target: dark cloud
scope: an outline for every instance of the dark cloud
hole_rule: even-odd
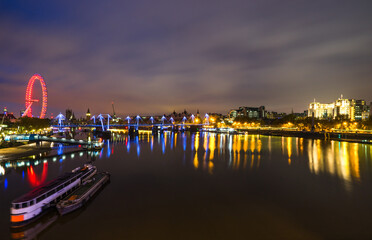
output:
[[[269,110],[286,111],[303,111],[314,97],[329,102],[343,93],[345,97],[363,98],[370,102],[371,70],[372,16],[369,11],[372,5],[369,1],[345,1],[341,0],[319,1],[245,1],[241,0],[225,1],[212,0],[200,1],[193,0],[183,1],[162,0],[156,1],[80,1],[73,4],[68,1],[9,1],[0,2],[0,103],[16,112],[24,106],[23,100],[28,78],[37,72],[44,76],[48,86],[50,110],[55,114],[69,107],[79,113],[85,112],[88,107],[94,112],[111,112],[111,100],[115,101],[117,111],[123,114],[134,113],[161,113],[183,109],[220,112],[225,113],[230,109],[243,105],[255,106],[264,104]]]

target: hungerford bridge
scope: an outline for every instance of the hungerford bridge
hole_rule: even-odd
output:
[[[52,126],[61,129],[68,127],[82,127],[93,128],[93,127],[102,129],[102,131],[107,131],[111,128],[118,127],[127,127],[128,129],[132,129],[137,131],[141,127],[150,127],[153,129],[160,129],[161,131],[168,128],[176,129],[178,128],[182,131],[186,129],[186,127],[201,127],[209,125],[209,115],[205,113],[204,123],[195,123],[195,116],[191,115],[190,119],[193,123],[185,123],[189,120],[185,117],[183,118],[181,123],[175,123],[175,121],[172,117],[168,119],[164,116],[160,119],[160,122],[155,122],[154,117],[150,117],[149,120],[152,123],[144,123],[141,117],[138,115],[134,118],[134,122],[132,121],[133,119],[129,116],[124,119],[128,122],[125,124],[110,124],[110,120],[112,117],[108,114],[100,114],[96,117],[97,116],[92,116],[91,120],[93,121],[93,124],[86,124],[82,125],[76,124],[63,124],[66,119],[64,115],[61,112],[56,118],[58,121],[58,125],[54,125]],[[96,124],[96,119],[98,121]]]

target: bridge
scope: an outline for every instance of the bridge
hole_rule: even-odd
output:
[[[150,117],[148,121],[152,123],[139,123],[144,120],[138,115],[135,118],[135,123],[131,123],[132,118],[128,116],[126,119],[127,123],[125,124],[110,124],[110,119],[112,119],[109,114],[100,114],[96,117],[92,115],[91,120],[93,120],[93,124],[64,124],[63,122],[66,118],[61,112],[56,118],[58,121],[58,125],[53,125],[51,126],[60,129],[68,127],[72,128],[76,127],[95,128],[100,128],[104,131],[107,131],[111,128],[126,128],[136,130],[137,132],[140,127],[151,128],[154,130],[160,129],[161,130],[169,128],[175,129],[180,128],[181,132],[187,128],[194,127],[201,127],[209,125],[209,115],[205,113],[204,123],[195,123],[195,116],[191,114],[190,120],[191,118],[192,123],[187,123],[187,118],[183,116],[182,122],[176,124],[172,117],[168,119],[164,116],[160,119],[160,122],[156,123],[154,117]],[[101,124],[96,124],[96,119],[98,119]],[[107,115],[107,118],[103,117]]]
[[[4,140],[10,142],[10,141],[21,142],[43,142],[41,141],[49,142],[60,143],[64,144],[81,145],[93,146],[94,145],[99,145],[101,144],[97,141],[89,141],[70,139],[53,137],[49,137],[36,134],[15,134],[11,135],[7,135]]]

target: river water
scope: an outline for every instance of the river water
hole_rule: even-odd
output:
[[[154,136],[144,131],[137,137],[115,134],[111,141],[106,141],[103,150],[94,154],[86,152],[63,154],[63,148],[58,157],[22,161],[0,164],[0,239],[18,238],[24,235],[27,240],[33,237],[40,239],[249,239],[372,239],[372,145],[364,144],[285,137],[273,137],[254,135],[236,135],[205,133],[166,133]],[[21,231],[11,231],[9,227],[9,205],[12,200],[33,188],[77,167],[92,160],[99,170],[111,172],[111,181],[84,208],[60,218],[55,212],[51,212],[31,228]]]

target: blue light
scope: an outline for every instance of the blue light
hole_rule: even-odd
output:
[[[139,158],[140,152],[139,137],[140,136],[136,136],[135,139],[137,147],[137,155]]]
[[[7,189],[8,185],[8,180],[6,178],[4,181],[4,188]]]
[[[127,142],[127,151],[129,154],[130,150],[130,138],[128,135]]]
[[[183,150],[186,151],[186,135],[187,134],[183,133]]]
[[[165,152],[165,145],[164,136],[162,133],[161,137],[162,151],[163,155]]]
[[[24,180],[25,175],[23,170],[22,173],[22,177]]]
[[[195,141],[195,135],[193,134],[191,138],[191,147],[192,153],[194,151]]]
[[[107,142],[107,155],[105,155],[109,158],[111,154],[110,143],[108,139]]]
[[[171,140],[170,147],[172,149],[173,149],[174,139],[174,134],[172,131],[171,135],[171,139],[170,142]]]
[[[154,140],[154,136],[152,136],[150,143],[151,153],[153,150]]]
[[[63,145],[61,144],[59,144],[57,152],[58,155],[62,155],[63,153]]]

